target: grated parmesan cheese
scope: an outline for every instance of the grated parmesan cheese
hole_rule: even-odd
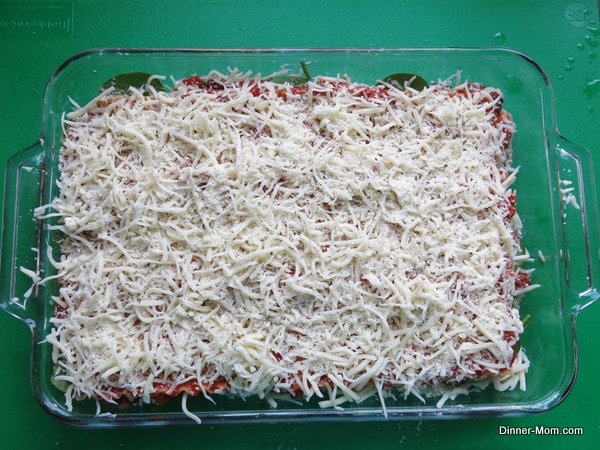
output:
[[[522,350],[515,356],[513,348],[523,330],[513,299],[520,270],[514,263],[519,251],[520,220],[510,210],[511,185],[517,173],[510,168],[510,139],[515,129],[496,89],[466,83],[454,88],[438,83],[420,92],[389,87],[382,95],[368,95],[370,87],[338,78],[319,78],[304,90],[233,71],[226,75],[212,71],[204,80],[211,89],[176,82],[171,91],[145,95],[133,88],[126,97],[109,91],[65,116],[58,198],[37,212],[40,219],[60,215],[62,257],[56,264],[61,283],[52,330],[45,340],[52,345],[57,379],[68,383],[67,404],[84,396],[114,402],[123,395],[149,402],[161,385],[173,396],[179,387],[195,382],[199,389],[183,388],[182,410],[194,420],[200,420],[186,409],[187,394],[227,391],[241,396],[258,395],[275,404],[272,395],[283,393],[320,398],[320,406],[337,408],[378,394],[387,417],[383,397],[393,391],[416,396],[443,395],[437,406],[469,389],[460,384],[491,375],[497,389],[515,389],[529,366]]]

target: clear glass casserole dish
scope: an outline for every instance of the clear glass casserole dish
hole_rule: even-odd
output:
[[[150,426],[194,423],[182,412],[180,399],[173,399],[165,405],[136,405],[123,409],[103,405],[99,416],[94,401],[75,402],[73,412],[66,409],[63,393],[51,383],[52,367],[51,345],[40,343],[50,331],[54,307],[51,297],[59,289],[56,280],[37,287],[27,302],[20,301],[31,285],[31,279],[20,271],[20,267],[34,268],[47,275],[54,271],[49,261],[48,252],[58,259],[59,251],[47,224],[33,221],[33,209],[57,196],[58,158],[62,137],[61,118],[63,112],[71,110],[70,97],[82,105],[95,97],[101,85],[115,75],[131,72],[145,72],[182,78],[216,69],[223,72],[229,67],[267,74],[306,61],[315,75],[347,74],[354,81],[372,84],[388,74],[399,72],[416,73],[428,80],[444,79],[461,70],[463,80],[477,81],[500,89],[505,93],[505,107],[513,116],[517,129],[513,142],[513,165],[521,168],[515,188],[518,194],[518,212],[524,224],[522,242],[534,258],[534,281],[542,287],[527,294],[521,306],[522,313],[533,317],[522,338],[531,366],[525,391],[500,392],[490,389],[457,398],[437,409],[433,400],[428,406],[413,398],[386,401],[388,419],[474,417],[496,415],[522,415],[542,412],[559,404],[569,393],[577,374],[577,345],[574,325],[577,313],[599,298],[594,282],[599,266],[598,246],[600,229],[591,159],[587,151],[563,138],[556,129],[551,85],[540,67],[528,57],[511,49],[493,48],[445,49],[325,49],[187,50],[102,49],[83,52],[66,61],[51,77],[44,94],[42,132],[39,141],[11,157],[6,167],[0,284],[2,309],[28,324],[33,334],[32,382],[34,394],[44,409],[59,420],[75,425],[91,427]],[[312,403],[302,405],[282,404],[274,410],[263,400],[216,396],[216,405],[201,397],[188,400],[188,408],[205,423],[346,420],[383,420],[384,416],[378,398],[340,410],[322,409]],[[569,180],[578,206],[566,201],[561,192],[561,180]]]

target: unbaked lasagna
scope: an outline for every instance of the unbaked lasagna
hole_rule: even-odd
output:
[[[522,330],[516,296],[532,288],[528,271],[521,268],[520,223],[511,186],[517,171],[511,167],[511,139],[515,128],[499,90],[476,83],[439,82],[419,91],[386,83],[370,86],[342,78],[319,77],[299,87],[235,70],[175,81],[169,91],[130,88],[127,95],[108,89],[84,107],[78,106],[63,119],[65,130],[60,155],[59,196],[38,217],[59,216],[61,259],[55,263],[60,284],[52,330],[45,340],[53,346],[55,380],[64,384],[69,409],[74,399],[91,398],[112,403],[127,401],[159,402],[169,397],[227,393],[241,397],[258,396],[272,403],[281,395],[317,401],[320,406],[337,408],[378,395],[383,404],[388,393],[419,397],[436,396],[438,405],[475,385],[491,384],[498,390],[522,388],[529,363],[518,343]]]

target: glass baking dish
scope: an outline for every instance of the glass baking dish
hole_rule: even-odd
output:
[[[46,276],[54,273],[47,254],[60,255],[54,237],[47,224],[33,221],[33,209],[57,196],[56,180],[59,175],[57,163],[61,141],[61,114],[71,109],[69,97],[83,105],[96,96],[102,83],[118,74],[133,72],[155,73],[180,78],[234,67],[266,74],[288,67],[297,71],[301,60],[306,61],[313,75],[348,74],[354,81],[372,83],[395,72],[411,72],[430,80],[446,79],[460,71],[462,79],[480,82],[499,88],[505,93],[505,107],[513,116],[518,130],[514,138],[514,166],[521,166],[516,187],[518,195],[518,210],[524,225],[522,241],[533,257],[534,279],[542,287],[527,294],[522,304],[522,313],[533,317],[521,340],[531,362],[526,391],[499,392],[491,389],[456,398],[438,409],[433,398],[425,406],[415,398],[386,400],[388,419],[467,418],[496,415],[511,416],[538,413],[558,405],[569,393],[577,374],[577,344],[574,325],[578,312],[599,298],[594,281],[599,272],[599,222],[591,159],[587,151],[563,138],[556,129],[552,90],[548,78],[536,63],[521,53],[505,48],[444,48],[440,49],[273,49],[232,50],[162,49],[103,49],[87,51],[74,56],[59,67],[49,80],[43,100],[43,119],[41,137],[34,145],[13,155],[7,163],[4,199],[0,285],[2,308],[28,325],[33,334],[32,381],[33,392],[43,408],[59,420],[78,426],[93,427],[152,426],[195,423],[182,412],[180,399],[173,399],[165,405],[135,405],[124,409],[103,405],[98,416],[95,401],[75,402],[70,413],[65,406],[63,393],[51,383],[52,364],[51,346],[41,342],[52,327],[49,321],[55,310],[50,296],[57,292],[56,280],[37,287],[27,302],[20,300],[31,286],[31,279],[20,271],[19,267],[35,268]],[[187,407],[205,423],[348,420],[385,420],[378,398],[342,410],[322,409],[313,403],[298,405],[282,401],[276,410],[260,399],[245,400],[215,395],[216,405],[203,398],[189,398]],[[570,181],[579,209],[561,195],[561,179]]]

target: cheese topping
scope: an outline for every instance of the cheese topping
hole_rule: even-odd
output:
[[[322,399],[321,407],[336,407],[393,391],[419,396],[445,393],[442,402],[466,390],[455,384],[491,375],[498,389],[515,388],[529,365],[523,353],[515,356],[513,348],[523,328],[513,301],[516,279],[522,271],[515,266],[520,222],[511,210],[510,137],[515,130],[508,113],[497,114],[502,102],[497,90],[467,83],[453,89],[441,82],[421,91],[369,87],[338,78],[320,78],[301,89],[233,71],[226,76],[214,71],[204,78],[204,87],[178,81],[169,92],[157,92],[148,84],[150,96],[132,88],[128,96],[116,96],[111,90],[64,118],[66,131],[61,153],[60,196],[48,206],[63,219],[54,227],[64,233],[61,260],[56,263],[61,282],[53,328],[46,340],[53,345],[57,379],[68,383],[67,400],[84,397],[114,401],[123,394],[149,401],[160,384],[171,394],[185,383],[195,382],[205,396],[217,389],[215,383],[240,396],[286,393]]]

